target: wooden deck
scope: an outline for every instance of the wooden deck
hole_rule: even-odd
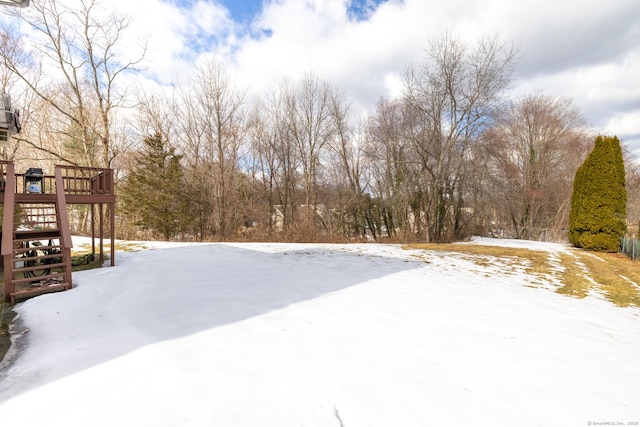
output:
[[[13,303],[17,300],[51,292],[66,290],[72,287],[70,252],[72,245],[67,205],[82,204],[91,206],[92,253],[96,253],[95,240],[99,239],[99,260],[104,261],[105,216],[109,219],[110,251],[111,266],[115,264],[114,219],[115,200],[113,169],[70,166],[56,166],[54,175],[35,174],[30,171],[23,174],[15,173],[13,162],[0,161],[0,200],[3,210],[1,238],[4,276],[4,300]]]

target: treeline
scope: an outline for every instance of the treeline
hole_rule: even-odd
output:
[[[398,241],[453,241],[475,234],[535,239],[566,240],[574,175],[592,147],[594,138],[573,102],[539,93],[514,97],[508,95],[514,78],[515,48],[494,37],[470,45],[446,33],[428,45],[423,62],[407,66],[401,97],[380,100],[372,112],[357,112],[343,91],[310,73],[297,81],[286,81],[258,99],[250,99],[220,64],[213,61],[197,67],[194,78],[166,90],[136,88],[130,81],[145,53],[131,60],[117,55],[129,22],[121,15],[95,16],[96,1],[85,2],[83,11],[65,7],[64,2],[44,0],[15,18],[31,25],[41,37],[26,42],[16,35],[15,28],[3,28],[0,40],[0,58],[4,63],[2,87],[23,105],[23,131],[5,153],[5,157],[23,163],[68,163],[115,168],[118,181],[117,237],[204,240],[233,240],[340,241],[392,239]],[[635,167],[627,166],[629,188],[635,188]],[[44,63],[57,72],[42,73]],[[51,20],[55,16],[73,20]]]

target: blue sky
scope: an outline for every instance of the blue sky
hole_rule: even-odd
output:
[[[543,93],[572,100],[583,113],[591,126],[601,133],[616,134],[640,154],[640,0],[609,0],[604,8],[600,2],[577,0],[539,0],[533,3],[508,0],[289,0],[200,0],[181,2],[187,7],[178,13],[186,19],[183,26],[176,25],[175,14],[170,14],[168,35],[177,37],[170,42],[177,50],[164,52],[151,70],[166,78],[191,69],[197,60],[212,57],[225,64],[238,85],[259,96],[273,90],[285,79],[298,79],[310,71],[345,92],[355,107],[370,112],[381,97],[391,98],[399,94],[407,67],[423,60],[428,43],[448,31],[473,45],[479,38],[498,34],[504,41],[511,42],[519,49],[521,59],[513,89],[514,94]],[[136,0],[151,3],[163,0]]]
[[[449,31],[472,46],[481,37],[496,35],[517,47],[521,56],[512,90],[515,96],[538,93],[570,99],[584,114],[589,124],[600,133],[616,134],[635,150],[640,160],[640,0],[608,0],[605,7],[601,2],[578,0],[538,0],[534,2],[507,0],[267,0],[104,0],[103,4],[124,12],[133,19],[130,31],[133,37],[147,37],[146,71],[140,76],[152,85],[160,83],[168,85],[189,77],[200,64],[213,58],[224,65],[235,84],[250,96],[266,96],[286,79],[296,81],[311,71],[320,79],[343,91],[354,107],[366,112],[372,112],[378,99],[398,97],[407,67],[422,62],[429,43]],[[61,2],[76,2],[80,0],[55,0]]]
[[[265,0],[221,0],[220,2],[231,14],[234,21],[241,23],[249,22],[254,16],[262,10]],[[348,11],[351,17],[356,20],[361,20],[366,18],[378,5],[387,0],[350,0],[348,3]]]
[[[246,22],[251,20],[253,16],[257,14],[262,8],[263,0],[225,0],[221,2],[230,12],[233,18],[237,22]]]

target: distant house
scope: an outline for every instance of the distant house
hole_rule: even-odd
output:
[[[286,217],[290,223],[304,220],[306,215],[310,210],[312,213],[313,219],[316,224],[320,226],[320,225],[324,224],[327,219],[327,210],[325,204],[309,205],[298,205],[294,214],[292,206],[286,206],[287,215],[285,215],[285,206],[281,205],[273,205],[273,212],[271,218],[273,230],[279,232],[284,231],[285,219]]]

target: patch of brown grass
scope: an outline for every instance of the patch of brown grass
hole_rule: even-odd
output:
[[[633,306],[640,306],[640,288],[638,284],[640,283],[640,264],[631,260],[625,256],[620,254],[600,253],[581,251],[575,251],[581,261],[589,271],[589,276],[593,278],[606,297],[617,305],[622,307]]]
[[[579,265],[575,256],[563,252],[559,257],[563,270],[560,274],[560,282],[564,285],[556,290],[559,293],[579,298],[583,298],[587,296],[590,289],[593,283],[588,278],[584,265]]]
[[[494,264],[497,258],[507,265],[516,266],[516,265],[523,266],[528,273],[538,275],[543,275],[547,274],[551,266],[547,252],[521,248],[517,248],[469,244],[409,244],[407,248],[431,251],[450,252],[465,255],[465,259],[471,260],[478,265],[483,266],[489,266]]]
[[[143,250],[147,250],[152,249],[144,243],[132,242],[116,242],[115,247],[115,251],[133,252]],[[76,255],[82,253],[86,253],[91,252],[91,243],[83,243],[81,244],[76,244],[72,249],[72,255]],[[110,244],[105,241],[104,247],[104,251],[106,252],[110,251]],[[97,246],[96,244],[96,249],[98,249]]]
[[[640,307],[640,263],[632,261],[624,255],[588,252],[576,249],[568,253],[554,254],[555,259],[546,251],[506,247],[468,244],[410,244],[407,248],[429,251],[457,253],[480,266],[496,266],[501,264],[506,274],[510,273],[509,268],[522,267],[529,274],[536,277],[541,281],[554,281],[561,284],[557,291],[562,294],[579,298],[585,298],[591,290],[602,293],[608,300],[621,307],[634,306]]]

